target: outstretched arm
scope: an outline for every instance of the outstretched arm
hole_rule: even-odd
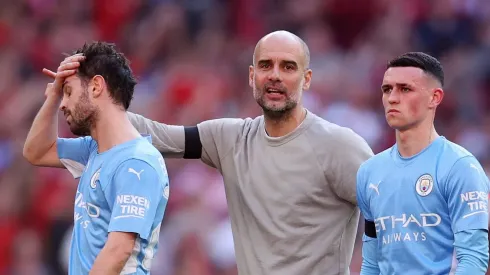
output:
[[[202,161],[212,167],[221,168],[221,160],[226,157],[239,138],[244,126],[244,120],[227,118],[210,120],[200,123],[196,126],[187,127],[170,125],[151,120],[140,115],[128,112],[128,116],[132,124],[140,133],[151,134],[153,145],[166,157],[182,157],[186,159],[202,159]]]
[[[189,127],[169,125],[155,121],[134,113],[128,112],[127,115],[133,126],[141,133],[151,135],[152,143],[165,157],[176,158],[200,158],[201,154],[201,145],[196,127]]]

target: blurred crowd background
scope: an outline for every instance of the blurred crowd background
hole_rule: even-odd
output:
[[[397,55],[409,51],[424,51],[438,57],[446,68],[446,96],[438,111],[436,126],[442,135],[464,146],[479,158],[486,170],[490,171],[490,6],[489,0],[168,0],[0,0],[0,177],[0,274],[27,275],[66,274],[68,247],[73,219],[73,205],[77,182],[64,170],[31,167],[22,157],[22,147],[33,118],[43,102],[46,84],[51,80],[41,74],[42,68],[56,69],[64,56],[88,41],[101,40],[113,42],[126,54],[139,81],[131,110],[153,119],[170,124],[193,125],[203,120],[222,117],[253,117],[260,114],[248,84],[248,71],[255,43],[266,33],[281,29],[292,31],[304,39],[310,47],[313,82],[310,90],[304,94],[304,103],[313,112],[332,122],[351,128],[365,138],[376,153],[394,144],[393,131],[386,126],[382,110],[380,85],[386,62]],[[171,194],[162,229],[159,252],[153,263],[153,275],[236,275],[233,243],[221,175],[198,161],[167,160],[171,186]],[[361,260],[358,239],[351,267],[352,274],[358,274]],[[65,122],[60,120],[60,136],[71,136]]]

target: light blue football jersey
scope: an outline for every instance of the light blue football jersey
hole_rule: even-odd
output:
[[[374,222],[376,230],[378,264],[381,274],[450,274],[454,250],[454,233],[466,230],[488,228],[488,214],[487,207],[489,188],[489,181],[480,164],[474,156],[462,147],[449,141],[443,137],[439,137],[426,148],[415,156],[408,158],[401,157],[396,145],[366,161],[358,170],[357,189],[358,204],[365,219]]]
[[[97,143],[90,137],[85,137],[69,139],[61,138],[57,140],[58,157],[75,178],[80,178],[75,200],[74,213],[74,226],[71,243],[69,267],[69,274],[88,274],[97,256],[106,243],[109,233],[115,231],[137,233],[137,239],[132,254],[128,260],[121,274],[149,274],[151,263],[158,249],[158,242],[160,230],[169,194],[169,182],[165,164],[161,154],[151,144],[151,140],[149,136],[137,138],[119,145],[99,154]]]

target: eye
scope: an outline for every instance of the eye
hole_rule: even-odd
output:
[[[64,85],[62,89],[63,95],[69,97],[70,97],[71,93],[71,89],[68,85]]]
[[[270,67],[270,64],[268,63],[260,63],[259,65],[259,69],[260,68],[266,69]]]
[[[294,70],[295,68],[293,65],[289,64],[288,63],[285,67],[286,70]]]
[[[383,89],[382,87],[382,92],[385,94],[389,93],[393,90],[392,89],[391,87],[384,87]]]
[[[401,91],[402,89],[402,92],[409,92],[412,90],[410,88],[406,87],[402,87]]]

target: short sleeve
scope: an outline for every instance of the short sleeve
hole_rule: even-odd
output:
[[[97,148],[95,141],[90,137],[82,137],[78,138],[57,138],[57,153],[59,158],[61,162],[70,172],[75,178],[79,178],[88,162],[91,152]]]
[[[224,159],[231,150],[242,132],[245,121],[241,119],[224,118],[222,119],[217,119],[205,121],[197,125],[202,146],[202,153],[201,158],[203,162],[212,167],[221,169],[221,160]]]
[[[370,221],[374,221],[374,219],[372,215],[369,207],[369,203],[367,202],[366,193],[366,184],[367,186],[365,171],[366,169],[364,165],[362,165],[357,173],[356,188],[356,194],[358,205],[360,209],[361,213],[366,220]]]
[[[121,163],[116,170],[111,182],[109,183],[104,191],[109,205],[112,206],[112,212],[108,230],[110,232],[116,231],[137,233],[142,238],[148,240],[157,212],[160,207],[165,207],[168,193],[168,179],[159,174],[151,165],[144,161],[136,159],[131,159]],[[165,199],[165,203],[161,202]]]
[[[445,196],[448,203],[448,207],[454,233],[465,230],[474,229],[488,229],[488,212],[487,207],[488,203],[489,181],[484,171],[478,161],[474,157],[470,156],[459,159],[453,166],[448,174],[445,187],[446,189]]]
[[[185,146],[185,135],[184,126],[169,125],[148,119],[140,115],[129,112],[127,112],[128,118],[134,127],[142,134],[147,134],[151,136],[153,146],[157,148],[164,157],[169,158],[180,158],[184,156]]]
[[[329,162],[325,164],[325,170],[329,173],[331,183],[334,191],[337,195],[345,200],[350,202],[355,205],[357,204],[356,197],[356,173],[358,172],[360,165],[373,156],[373,152],[365,140],[350,129],[342,128],[335,136],[335,143],[332,152],[328,152],[332,157]]]

